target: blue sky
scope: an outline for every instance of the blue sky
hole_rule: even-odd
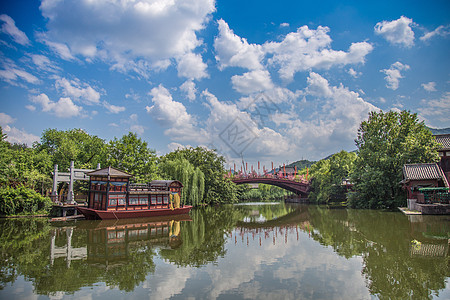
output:
[[[66,129],[81,128],[106,140],[121,136],[129,131],[135,132],[161,155],[179,147],[201,145],[217,149],[230,163],[239,162],[241,153],[245,160],[255,164],[259,159],[267,168],[272,162],[280,164],[301,159],[319,159],[341,150],[353,151],[357,128],[370,111],[409,110],[417,114],[429,127],[440,128],[450,127],[450,5],[448,1],[346,1],[246,1],[176,0],[21,1],[1,2],[0,11],[0,124],[10,141],[32,144],[46,128]]]

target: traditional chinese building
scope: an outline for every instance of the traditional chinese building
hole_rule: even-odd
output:
[[[439,149],[438,148],[439,155],[441,159],[439,165],[443,171],[447,179],[447,181],[450,181],[450,134],[445,134],[441,135],[435,135],[436,141],[441,145]]]
[[[407,191],[407,206],[409,210],[416,210],[425,214],[448,214],[450,211],[448,190],[449,186],[447,179],[439,165],[435,163],[421,163],[419,164],[408,164],[403,167],[403,179],[401,183]]]

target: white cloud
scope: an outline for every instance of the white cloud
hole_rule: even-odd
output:
[[[39,141],[39,137],[35,135],[26,132],[26,131],[15,128],[17,127],[13,127],[9,126],[17,120],[7,114],[0,112],[0,125],[2,128],[3,134],[6,134],[7,136],[6,140],[11,143],[26,144],[30,147],[35,141]]]
[[[10,116],[10,115],[0,112],[0,126],[4,127],[11,123],[15,122],[15,119]]]
[[[312,71],[307,79],[307,81],[308,85],[306,89],[307,94],[312,95],[319,97],[323,97],[327,98],[331,96],[333,93],[329,86],[329,84],[327,80],[318,74],[313,72]]]
[[[272,129],[264,126],[259,127],[249,112],[240,110],[236,104],[219,101],[216,96],[211,93],[206,89],[201,95],[206,99],[207,106],[210,110],[210,114],[206,122],[206,130],[208,131],[211,145],[218,149],[221,155],[236,157],[236,155],[233,151],[240,153],[244,146],[248,144],[248,147],[244,149],[246,157],[255,157],[264,158],[282,155],[288,156],[293,154],[295,148],[286,137]],[[241,133],[235,138],[235,129]],[[241,140],[235,144],[236,139]]]
[[[17,81],[24,81],[28,83],[35,84],[39,84],[40,80],[35,76],[24,70],[16,65],[13,61],[7,59],[2,62],[4,68],[0,70],[0,78],[6,82],[12,85],[17,85],[21,84]]]
[[[450,127],[450,92],[446,92],[440,99],[429,100],[425,100],[425,99],[421,101],[422,107],[418,109],[421,116],[425,118],[426,124],[436,128],[443,128]]]
[[[3,33],[7,34],[12,37],[15,42],[24,46],[30,45],[30,42],[28,38],[25,33],[20,30],[16,27],[15,22],[12,18],[5,14],[1,14],[3,15],[0,15],[0,20],[4,22],[2,25],[0,29]]]
[[[429,83],[424,83],[421,85],[426,91],[431,92],[437,91],[436,88],[436,82],[427,82]]]
[[[56,102],[51,101],[46,94],[42,93],[42,94],[35,96],[31,96],[30,99],[33,103],[38,104],[42,107],[42,111],[51,113],[60,118],[69,118],[81,115],[82,107],[75,105],[70,98],[61,98]]]
[[[399,19],[392,21],[384,21],[377,23],[374,29],[376,34],[383,36],[386,40],[395,45],[399,45],[409,47],[413,46],[414,42],[414,33],[411,27],[414,24],[412,20],[402,15]]]
[[[215,38],[214,45],[216,53],[216,59],[219,63],[219,68],[223,69],[226,67],[241,67],[253,70],[262,68],[261,61],[264,57],[264,53],[261,45],[253,44],[249,44],[246,39],[238,36],[231,30],[226,22],[222,19],[218,21],[219,31],[219,35]]]
[[[45,44],[61,58],[68,61],[74,60],[76,59],[72,54],[69,48],[66,44],[62,43],[60,43],[48,40],[43,34],[40,39]]]
[[[421,37],[420,36],[420,40],[425,41],[427,41],[434,37],[439,36],[444,37],[450,35],[450,27],[449,25],[445,26],[442,25],[438,27],[433,31],[427,33]]]
[[[36,107],[32,105],[27,105],[24,107],[31,111],[35,111],[36,109]]]
[[[103,105],[109,112],[113,114],[117,114],[121,112],[125,111],[126,108],[122,106],[119,106],[113,105],[105,101],[104,100]]]
[[[365,56],[372,51],[373,46],[366,42],[352,43],[347,52],[332,50],[330,47],[332,41],[328,33],[330,28],[319,26],[316,30],[310,29],[306,26],[301,26],[297,31],[287,34],[282,42],[269,42],[264,44],[264,48],[267,53],[272,53],[273,57],[268,60],[270,64],[279,66],[279,73],[281,78],[287,80],[292,80],[295,73],[299,71],[303,71],[313,69],[328,69],[334,66],[339,65],[356,64],[365,62]]]
[[[403,64],[398,61],[391,65],[389,69],[384,69],[380,71],[386,74],[385,79],[387,83],[386,86],[388,88],[394,90],[398,89],[399,85],[399,79],[403,78],[402,74],[401,76],[401,71],[410,69],[409,65]]]
[[[308,100],[307,103],[297,105],[300,107],[303,105],[315,105],[317,108],[307,117],[300,117],[296,114],[283,114],[273,118],[279,123],[285,125],[286,129],[281,132],[297,147],[297,158],[299,153],[314,153],[312,159],[319,159],[336,152],[342,150],[343,145],[352,146],[358,128],[362,120],[367,119],[368,113],[379,109],[370,103],[364,101],[357,92],[351,91],[342,85],[336,86],[330,86],[329,82],[317,73],[311,72],[307,80],[308,84],[305,90],[305,94]]]
[[[231,79],[233,87],[235,90],[242,94],[249,94],[264,91],[273,88],[273,84],[271,80],[269,72],[266,70],[254,70],[240,75],[234,75]]]
[[[361,76],[363,74],[360,72],[355,71],[353,68],[351,68],[348,70],[348,74],[355,78],[357,78]]]
[[[284,28],[282,27],[289,27],[290,25],[291,24],[284,22],[286,23],[282,23],[281,22],[280,27]]]
[[[186,96],[191,102],[195,100],[197,91],[195,83],[191,80],[187,80],[180,86],[180,90],[186,93]]]
[[[195,128],[195,119],[186,111],[186,107],[180,102],[174,101],[169,91],[164,86],[160,85],[152,89],[149,93],[152,97],[153,106],[146,106],[146,110],[154,120],[164,127],[168,128],[165,132],[166,135],[176,140],[185,140],[200,141],[204,139],[202,130]]]
[[[79,80],[69,80],[65,78],[57,78],[55,83],[55,87],[65,96],[73,98],[75,100],[80,101],[84,103],[89,105],[96,104],[100,104],[100,93],[93,89],[89,84],[80,82]]]
[[[189,79],[199,79],[203,78],[208,77],[206,70],[207,66],[202,60],[201,55],[192,53],[187,53],[178,60],[178,64],[177,68],[179,77],[185,77]]]
[[[77,1],[73,2],[44,0],[40,7],[43,16],[48,19],[47,30],[44,41],[50,46],[61,45],[67,45],[71,55],[82,55],[90,60],[97,58],[116,64],[116,68],[125,67],[131,62],[143,59],[152,63],[183,56],[204,43],[196,37],[196,32],[204,28],[215,8],[215,0],[193,0],[179,1],[167,0],[155,1],[151,0],[133,1]],[[58,49],[60,54],[62,49]]]
[[[38,54],[31,54],[29,55],[32,60],[33,63],[40,69],[48,72],[52,72],[54,73],[60,71],[60,68],[56,66],[54,62],[50,61],[50,59],[46,56]]]

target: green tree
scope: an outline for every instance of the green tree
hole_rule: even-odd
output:
[[[341,184],[343,180],[348,178],[353,168],[354,162],[357,157],[355,153],[349,153],[345,151],[342,151],[333,155],[328,159],[323,159],[311,166],[310,170],[312,191],[309,195],[309,199],[313,202],[324,203],[328,203],[334,200],[341,200],[345,199],[347,190],[346,187]]]
[[[215,150],[208,150],[207,148],[199,147],[194,148],[190,147],[191,148],[178,149],[168,154],[162,158],[162,161],[167,160],[174,160],[180,157],[187,159],[194,167],[198,167],[203,172],[205,180],[205,201],[210,204],[227,203],[237,202],[237,189],[235,184],[231,182],[228,178],[224,178],[225,171],[224,166],[225,160],[223,156],[218,155]]]
[[[62,171],[70,167],[70,162],[73,160],[76,168],[83,168],[92,169],[96,168],[98,163],[104,164],[103,154],[105,145],[104,141],[98,137],[90,134],[81,129],[73,129],[65,131],[62,131],[54,129],[48,129],[43,132],[40,143],[35,143],[34,148],[40,151],[46,150],[45,151],[52,156],[52,164],[58,164],[60,170]]]
[[[141,139],[134,133],[129,132],[120,139],[115,138],[109,142],[106,146],[105,154],[106,158],[106,165],[120,169],[133,175],[136,182],[148,182],[157,178],[157,174],[156,155],[155,150],[149,149],[147,143]]]
[[[352,207],[367,208],[392,208],[404,205],[406,199],[405,194],[399,183],[402,179],[402,168],[404,164],[413,163],[428,163],[438,161],[437,144],[430,130],[417,118],[417,114],[412,114],[408,111],[396,112],[391,111],[386,113],[381,112],[371,112],[367,121],[362,122],[359,128],[356,143],[358,157],[355,162],[355,167],[352,177],[354,184],[355,192],[350,199],[349,203]]]
[[[205,178],[203,173],[198,167],[194,167],[188,160],[182,157],[180,157],[174,160],[169,160],[167,159],[162,162],[158,166],[163,178],[168,178],[174,180],[179,180],[183,184],[182,203],[188,204],[196,206],[203,202],[205,185]]]

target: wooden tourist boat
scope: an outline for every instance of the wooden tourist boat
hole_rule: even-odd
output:
[[[90,179],[89,185],[88,202],[88,207],[77,206],[77,210],[84,215],[86,219],[118,219],[147,217],[168,216],[184,214],[188,214],[192,206],[184,205],[180,203],[180,198],[183,185],[178,180],[155,180],[145,184],[131,184],[130,179],[132,175],[111,167],[108,167],[87,173]]]

